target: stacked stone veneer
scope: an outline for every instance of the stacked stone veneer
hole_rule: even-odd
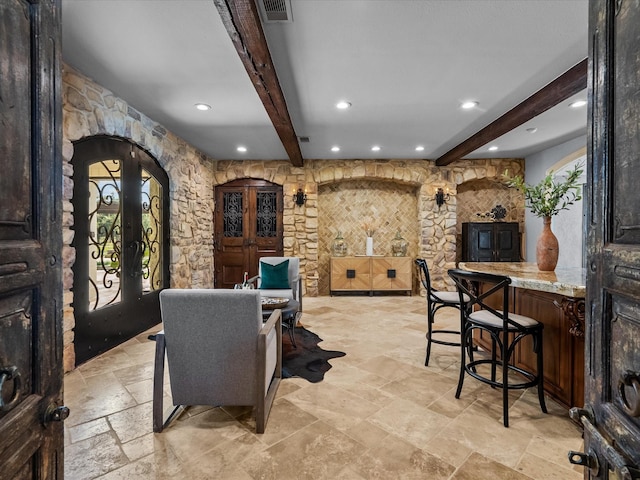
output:
[[[73,330],[75,323],[72,306],[73,296],[71,289],[73,285],[72,267],[75,260],[75,251],[72,246],[74,221],[71,201],[73,192],[73,168],[71,161],[74,151],[72,142],[96,135],[106,135],[127,139],[149,152],[166,172],[169,178],[171,250],[171,287],[211,287],[213,283],[213,161],[173,134],[105,89],[65,64],[63,71],[63,173],[64,177],[63,196],[63,246],[64,322],[64,364],[66,372],[75,366],[75,357],[73,345]]]
[[[432,161],[422,160],[305,160],[303,168],[297,168],[285,161],[217,161],[214,167],[215,185],[242,178],[266,179],[282,186],[285,193],[284,212],[284,254],[300,256],[305,295],[315,296],[328,293],[328,267],[329,249],[338,229],[354,232],[347,240],[351,247],[350,253],[360,253],[362,237],[357,234],[363,220],[371,217],[387,230],[384,236],[379,235],[381,254],[387,254],[391,231],[400,226],[410,244],[409,255],[424,257],[429,264],[435,288],[451,288],[452,284],[446,272],[456,264],[457,190],[460,185],[482,179],[500,182],[502,172],[508,168],[514,175],[523,173],[523,159],[481,159],[459,161],[447,167],[436,167]],[[448,188],[451,194],[450,199],[438,210],[434,196],[436,187]],[[290,194],[299,188],[305,189],[309,198],[304,207],[295,206]],[[394,190],[394,184],[401,202],[389,201],[388,192]]]
[[[128,139],[150,153],[167,172],[170,184],[171,286],[180,288],[213,287],[213,219],[215,186],[234,180],[245,178],[264,179],[282,186],[285,197],[283,216],[284,224],[284,254],[300,256],[305,295],[314,296],[327,292],[329,250],[337,229],[354,232],[349,240],[353,253],[358,253],[362,239],[357,232],[362,224],[355,219],[372,217],[379,222],[376,253],[387,254],[393,234],[398,227],[409,242],[409,255],[424,257],[428,261],[436,288],[451,287],[446,271],[456,265],[457,188],[467,182],[483,179],[499,182],[501,173],[507,168],[514,174],[523,173],[523,159],[487,159],[457,162],[447,167],[437,167],[430,160],[306,160],[303,167],[293,167],[289,161],[216,161],[206,156],[107,90],[66,65],[63,72],[64,246],[64,362],[66,371],[72,369],[75,363],[73,344],[73,276],[71,268],[74,262],[72,197],[73,187],[73,142],[93,135],[106,135]],[[437,187],[448,188],[453,195],[439,210],[435,205],[434,194]],[[296,206],[290,195],[299,188],[306,189],[308,199],[303,207]],[[348,218],[338,213],[342,209],[351,209]]]

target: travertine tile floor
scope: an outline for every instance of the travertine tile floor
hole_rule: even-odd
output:
[[[151,409],[154,344],[144,334],[79,367],[65,376],[65,401],[72,413],[65,423],[65,473],[67,479],[230,479],[237,480],[266,479],[458,479],[551,479],[566,480],[582,478],[580,470],[567,464],[567,450],[582,448],[581,430],[568,418],[567,410],[548,399],[549,415],[540,411],[535,392],[513,392],[510,411],[511,428],[502,427],[500,393],[468,377],[459,400],[454,399],[458,370],[458,349],[434,345],[430,367],[424,367],[425,298],[417,297],[339,297],[305,298],[303,324],[324,339],[323,348],[345,351],[347,356],[330,360],[333,366],[321,383],[313,384],[298,378],[283,380],[264,435],[256,435],[248,408],[190,408],[161,434],[152,433]],[[437,313],[437,327],[458,325],[457,311],[446,308]]]

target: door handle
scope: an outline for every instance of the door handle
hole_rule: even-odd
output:
[[[128,246],[134,250],[133,260],[132,262],[130,275],[133,279],[138,276],[142,276],[144,272],[143,271],[141,263],[145,245],[143,241],[132,241]]]
[[[16,366],[0,367],[0,411],[10,411],[18,402],[21,395],[21,376],[17,367]],[[5,381],[10,381],[13,380],[13,391],[11,397],[8,402],[5,403],[4,399],[1,394]]]
[[[50,404],[47,408],[44,415],[44,423],[45,427],[49,422],[62,422],[68,417],[70,413],[70,409],[65,406],[59,406],[55,404]]]
[[[640,417],[640,377],[637,373],[630,371],[626,371],[620,378],[618,382],[618,391],[625,413],[632,417]],[[633,402],[630,403],[627,397],[627,387],[633,388],[634,394]]]
[[[614,470],[619,480],[640,480],[640,470],[628,464],[625,458],[620,452],[603,437],[590,420],[588,415],[580,415],[580,419],[583,425],[585,433],[585,439],[589,436],[590,442],[590,450],[588,454],[581,452],[570,451],[568,454],[569,462],[573,464],[585,466],[590,469],[593,476],[598,476],[602,463],[598,457],[598,453],[604,458],[609,466],[609,470]],[[587,405],[585,408],[590,409]]]

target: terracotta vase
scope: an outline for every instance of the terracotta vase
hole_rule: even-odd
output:
[[[536,247],[536,259],[539,271],[554,271],[558,261],[559,251],[559,246],[558,241],[551,229],[551,217],[543,217],[543,229],[538,239]]]

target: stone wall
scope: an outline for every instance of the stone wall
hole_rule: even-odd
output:
[[[325,219],[337,217],[335,212],[343,208],[360,209],[349,213],[348,228],[356,232],[359,227],[351,225],[355,218],[367,218],[378,212],[377,220],[409,232],[416,228],[415,245],[410,250],[410,255],[424,257],[429,264],[434,287],[441,289],[451,289],[452,283],[445,272],[456,264],[457,187],[468,182],[484,179],[499,183],[503,171],[508,168],[514,176],[523,172],[524,164],[523,159],[482,159],[458,161],[446,167],[436,167],[432,161],[424,160],[306,160],[303,168],[297,168],[285,161],[218,161],[214,167],[215,186],[240,178],[261,178],[282,185],[286,195],[284,205],[284,255],[301,256],[301,269],[305,281],[303,286],[306,295],[314,296],[327,293],[326,266],[329,244],[338,228],[344,228],[333,224],[330,228]],[[415,223],[400,226],[398,222],[411,222],[411,205],[408,215],[396,215],[397,203],[366,201],[377,196],[378,181],[386,185],[396,185],[402,198],[407,199],[409,195],[415,195]],[[353,189],[355,184],[373,191],[358,193],[365,201],[349,202],[339,192]],[[450,198],[440,209],[436,205],[434,196],[437,186],[450,190]],[[308,197],[306,205],[301,207],[295,206],[290,194],[299,188],[306,189]],[[357,253],[356,240],[354,235],[351,253]]]
[[[380,223],[377,247],[386,251],[392,235],[398,227],[409,242],[409,255],[424,257],[428,260],[435,288],[452,288],[446,270],[456,265],[457,187],[468,182],[484,179],[499,183],[499,176],[507,168],[515,175],[523,172],[524,162],[520,159],[500,159],[464,160],[442,168],[427,160],[306,160],[303,168],[293,167],[289,161],[216,161],[204,155],[106,89],[66,65],[63,72],[64,246],[64,362],[66,370],[71,370],[75,363],[73,344],[73,274],[71,268],[74,262],[72,197],[73,187],[73,142],[93,135],[107,135],[128,139],[150,153],[167,172],[170,183],[171,287],[213,287],[213,235],[214,187],[230,181],[243,178],[264,179],[283,186],[285,197],[283,216],[284,224],[284,255],[300,256],[305,295],[314,296],[328,292],[327,271],[329,248],[338,227],[352,230],[351,244],[353,254],[358,247],[360,222],[355,219],[375,216]],[[435,205],[434,194],[437,187],[449,188],[452,197],[440,208]],[[304,206],[296,206],[291,196],[298,188],[305,189],[308,198]],[[357,208],[341,222],[336,213],[340,208]],[[357,207],[347,201],[355,185],[359,189]]]
[[[64,257],[63,261],[64,305],[64,362],[65,372],[73,369],[75,362],[73,343],[73,330],[75,323],[72,306],[73,298],[73,276],[72,267],[75,260],[75,252],[72,246],[74,221],[71,201],[73,192],[73,168],[71,162],[74,151],[72,142],[96,135],[105,135],[128,139],[151,154],[168,174],[170,185],[170,222],[171,240],[170,270],[172,287],[211,287],[213,283],[213,181],[212,170],[215,162],[113,94],[66,64],[63,69],[63,200],[64,210],[63,225]]]

